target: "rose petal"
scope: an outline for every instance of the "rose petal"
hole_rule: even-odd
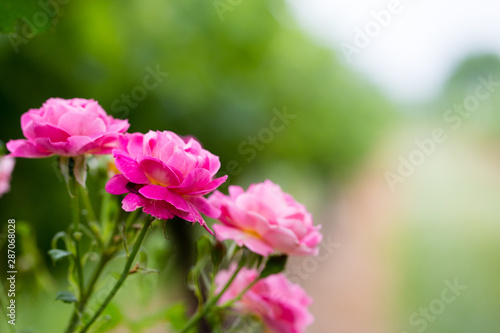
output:
[[[170,211],[170,207],[169,204],[164,201],[158,200],[147,200],[147,201],[143,208],[143,212],[147,214],[149,214],[159,219],[164,220],[168,220],[173,218],[174,214]]]
[[[221,177],[218,178],[211,181],[201,189],[197,191],[191,192],[190,191],[190,195],[196,196],[201,195],[205,195],[213,191],[226,181],[228,177],[226,174],[225,176]]]
[[[196,157],[191,154],[187,153],[180,148],[176,148],[173,152],[167,163],[168,165],[177,170],[183,175],[187,175],[197,166],[197,161]]]
[[[228,187],[228,189],[229,195],[231,199],[236,200],[236,198],[240,195],[244,193],[244,189],[239,186],[232,185]]]
[[[207,170],[198,168],[191,171],[184,180],[180,186],[178,186],[176,190],[180,193],[185,193],[196,192],[201,190],[209,184],[211,178],[210,174]]]
[[[11,152],[10,156],[16,157],[31,158],[39,158],[48,157],[54,153],[47,151],[41,151],[33,142],[22,139],[17,140],[10,140],[6,145],[7,149]]]
[[[106,126],[103,120],[95,115],[95,113],[89,112],[85,112],[84,109],[79,109],[74,111],[70,110],[62,115],[58,122],[58,127],[59,127],[72,135],[85,136],[89,136],[93,134],[106,132]]]
[[[120,119],[116,119],[110,116],[108,116],[107,120],[110,120],[106,130],[108,132],[113,132],[122,133],[126,131],[127,131],[130,126],[130,125],[127,119],[124,120]]]
[[[275,226],[270,229],[263,235],[263,239],[275,249],[281,252],[294,255],[299,250],[300,243],[298,239],[294,233],[289,229],[278,226]]]
[[[125,149],[131,156],[135,158],[141,156],[143,151],[143,139],[144,135],[141,133],[135,133],[129,134],[127,133],[120,138],[120,142],[121,148]]]
[[[213,218],[217,218],[219,217],[221,212],[218,208],[213,205],[205,198],[201,196],[197,196],[195,197],[190,197],[189,200],[199,211],[209,217]]]
[[[72,136],[67,139],[68,145],[67,147],[68,151],[72,153],[72,155],[78,155],[82,154],[87,153],[87,151],[94,149],[98,147],[90,137],[86,136]]]
[[[69,150],[68,147],[69,146],[68,142],[51,142],[50,139],[46,138],[36,138],[36,139],[32,141],[39,150],[44,151],[50,151],[51,153],[63,156],[74,156],[77,154],[76,153]]]
[[[221,241],[229,239],[234,241],[240,246],[246,246],[252,251],[263,256],[268,256],[274,252],[273,248],[266,243],[262,240],[250,234],[244,232],[239,229],[220,224],[214,224],[213,226],[217,240]]]
[[[118,175],[115,175],[106,183],[105,188],[106,191],[111,194],[118,195],[124,194],[129,192],[129,191],[126,187],[126,186],[129,182],[129,181],[126,177],[121,174],[116,174]]]
[[[144,199],[141,195],[133,193],[130,193],[126,195],[122,201],[122,209],[123,209],[128,212],[132,212],[138,208],[143,207],[146,203],[146,199]]]
[[[34,122],[30,122],[27,126],[23,128],[23,134],[28,138],[47,137],[53,142],[65,142],[70,135],[70,134],[62,129],[50,124],[38,124]]]
[[[188,202],[179,194],[164,187],[156,185],[146,185],[139,190],[139,194],[140,193],[147,198],[157,200],[162,200],[167,202],[171,204],[176,208],[189,213],[190,209]]]
[[[166,187],[174,187],[179,185],[180,181],[176,174],[166,165],[160,161],[154,158],[148,157],[139,157],[138,160],[140,168],[144,171],[150,181],[154,182]]]
[[[123,154],[118,150],[113,150],[113,154],[115,158],[115,163],[118,170],[130,181],[134,183],[141,184],[146,184],[150,182],[143,171],[135,160]]]

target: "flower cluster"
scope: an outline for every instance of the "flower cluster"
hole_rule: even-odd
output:
[[[32,109],[21,116],[21,126],[25,139],[8,141],[7,145],[10,155],[0,159],[0,196],[7,191],[15,157],[36,158],[60,155],[60,165],[66,165],[66,175],[72,174],[81,185],[85,187],[86,154],[112,154],[116,173],[107,182],[105,188],[108,193],[115,195],[123,195],[122,209],[129,212],[139,209],[159,220],[169,220],[176,217],[192,222],[197,222],[211,232],[201,214],[215,219],[219,222],[213,224],[217,241],[230,240],[256,254],[268,263],[271,255],[292,256],[317,255],[322,236],[306,208],[270,180],[250,186],[246,192],[239,186],[229,186],[229,196],[215,190],[226,180],[228,176],[216,177],[221,165],[218,157],[203,148],[194,137],[181,137],[171,131],[150,131],[146,133],[126,133],[129,127],[128,120],[115,119],[107,114],[95,100],[50,98],[38,109]],[[282,274],[272,274],[262,275],[266,268],[259,272],[260,260],[257,267],[230,266],[229,270],[219,271],[214,282],[220,297],[210,304],[230,302],[234,311],[244,314],[253,314],[260,318],[268,330],[281,333],[301,333],[314,319],[307,309],[312,301],[301,287],[292,283]],[[88,326],[99,316],[99,311]],[[138,251],[140,243],[134,248]],[[204,197],[214,192],[209,198]]]

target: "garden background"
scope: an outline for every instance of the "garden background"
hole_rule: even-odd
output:
[[[323,224],[324,243],[318,259],[293,259],[287,275],[302,284],[315,300],[311,310],[316,319],[309,332],[497,332],[500,322],[500,260],[500,185],[500,93],[495,85],[485,86],[478,78],[500,80],[500,63],[494,45],[468,48],[453,65],[444,85],[429,97],[409,101],[389,95],[365,73],[348,61],[340,43],[334,48],[305,27],[297,14],[297,4],[280,0],[226,1],[181,0],[25,1],[22,6],[15,1],[3,0],[0,4],[0,121],[0,141],[22,138],[19,117],[30,108],[37,108],[50,97],[95,99],[111,116],[130,119],[132,133],[163,129],[197,137],[208,150],[221,157],[221,173],[231,176],[227,183],[245,186],[270,178],[309,207],[317,224]],[[0,198],[0,225],[5,232],[7,219],[16,218],[20,251],[18,255],[18,332],[61,332],[72,306],[54,300],[56,292],[66,288],[64,264],[52,265],[47,254],[52,236],[70,223],[69,199],[54,158],[35,160],[17,159],[10,192]],[[112,332],[163,332],[169,327],[168,318],[179,313],[159,309],[185,299],[187,308],[191,307],[187,291],[176,287],[193,261],[192,242],[205,231],[199,226],[172,225],[165,238],[157,232],[146,240],[148,267],[159,270],[159,274],[134,275],[106,312],[111,318],[105,328]],[[401,164],[417,151],[423,151],[424,157],[406,176],[400,174]],[[457,280],[466,288],[451,302],[440,301],[444,291]],[[488,96],[469,112],[466,103],[482,84]],[[357,8],[369,23],[370,11],[385,8],[384,3]],[[442,140],[429,147],[435,129],[442,129]],[[4,280],[6,255],[0,255],[0,277]],[[384,36],[375,36],[370,47],[375,48]],[[415,141],[428,143],[429,154]],[[0,332],[7,332],[6,323],[0,319]],[[430,316],[422,315],[421,309],[429,308]],[[396,20],[387,29],[398,30]],[[463,104],[466,111],[453,108]]]

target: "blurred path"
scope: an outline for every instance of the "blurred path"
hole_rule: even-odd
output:
[[[463,226],[463,222],[455,217],[471,211],[471,201],[474,201],[475,217],[465,227],[476,227],[480,219],[487,222],[495,221],[491,214],[483,218],[478,212],[484,211],[483,206],[486,201],[490,211],[498,210],[499,202],[488,198],[498,199],[498,193],[494,188],[500,188],[500,161],[499,148],[492,142],[460,137],[451,138],[440,146],[416,171],[405,183],[398,184],[395,192],[391,192],[384,178],[385,171],[395,169],[393,164],[401,153],[407,156],[414,149],[396,147],[392,144],[382,144],[378,152],[374,154],[365,167],[345,193],[343,193],[328,216],[332,223],[323,218],[325,238],[331,237],[341,245],[325,260],[320,262],[316,271],[301,282],[315,300],[311,310],[316,316],[315,324],[309,329],[308,333],[397,333],[395,316],[400,305],[396,300],[403,268],[397,260],[395,250],[406,222],[415,220],[424,222],[420,212],[422,207],[430,209],[431,220],[442,224],[433,228],[443,228],[445,218]],[[304,268],[313,266],[302,259],[291,262]],[[481,233],[489,233],[489,229],[484,223]],[[428,333],[439,328],[435,325]],[[427,242],[425,238],[416,242]],[[486,188],[491,184],[492,191]],[[424,263],[428,258],[422,257]]]
[[[376,164],[380,157],[374,157],[375,163],[370,163],[348,191],[342,194],[340,201],[335,204],[330,213],[330,221],[323,218],[323,231],[326,241],[330,238],[340,245],[324,262],[320,262],[317,271],[302,283],[315,300],[311,310],[316,316],[315,324],[307,331],[314,333],[387,333],[387,304],[390,300],[392,278],[388,262],[384,257],[384,248],[390,232],[390,221],[397,208],[395,196],[389,189],[383,177],[385,170]],[[305,266],[303,260],[297,260],[296,264]],[[322,248],[322,254],[326,253]]]

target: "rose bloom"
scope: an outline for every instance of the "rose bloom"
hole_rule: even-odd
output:
[[[279,333],[298,333],[305,332],[305,328],[314,321],[312,314],[308,312],[307,307],[313,302],[302,287],[289,281],[284,274],[274,274],[260,280],[242,296],[241,300],[234,303],[233,308],[236,311],[243,314],[251,314],[255,315],[261,319],[267,331]],[[235,298],[253,281],[258,277],[259,273],[254,269],[243,268],[238,274],[233,282],[219,300],[220,305]],[[221,291],[234,272],[236,264],[228,271],[221,271],[217,274],[216,278],[217,294]]]
[[[112,177],[106,185],[106,189],[109,193],[118,195],[127,193],[122,202],[122,208],[126,211],[133,211],[142,206],[144,212],[160,219],[166,220],[177,216],[190,222],[198,222],[210,232],[199,212],[216,219],[220,214],[219,210],[208,202],[203,196],[211,192],[223,183],[228,176],[213,179],[220,167],[219,158],[206,150],[193,138],[184,139],[172,132],[167,131],[161,132],[151,131],[144,135],[140,133],[126,134],[120,139],[120,147],[113,150],[116,167],[120,173]]]
[[[319,232],[319,226],[315,227],[311,215],[302,204],[297,203],[291,195],[284,193],[278,185],[267,180],[263,183],[252,184],[246,192],[241,187],[235,186],[229,186],[229,197],[217,191],[209,198],[212,203],[221,209],[220,224],[214,224],[216,238],[221,241],[228,239],[234,240],[240,246],[245,246],[254,252],[267,257],[274,252],[278,252],[290,255],[317,255],[318,251],[317,246],[323,238]]]
[[[12,140],[5,145],[14,157],[39,158],[50,156],[54,154],[64,156],[76,156],[88,153],[93,154],[108,154],[117,146],[119,136],[128,129],[129,125],[127,120],[116,119],[108,115],[96,101],[76,98],[72,99],[51,98],[45,102],[40,109],[31,109],[21,116],[21,125],[24,136],[28,139]]]
[[[8,192],[10,189],[10,185],[11,175],[13,171],[15,164],[15,159],[11,157],[7,156],[2,156],[4,157],[0,157],[0,197],[4,194]]]

